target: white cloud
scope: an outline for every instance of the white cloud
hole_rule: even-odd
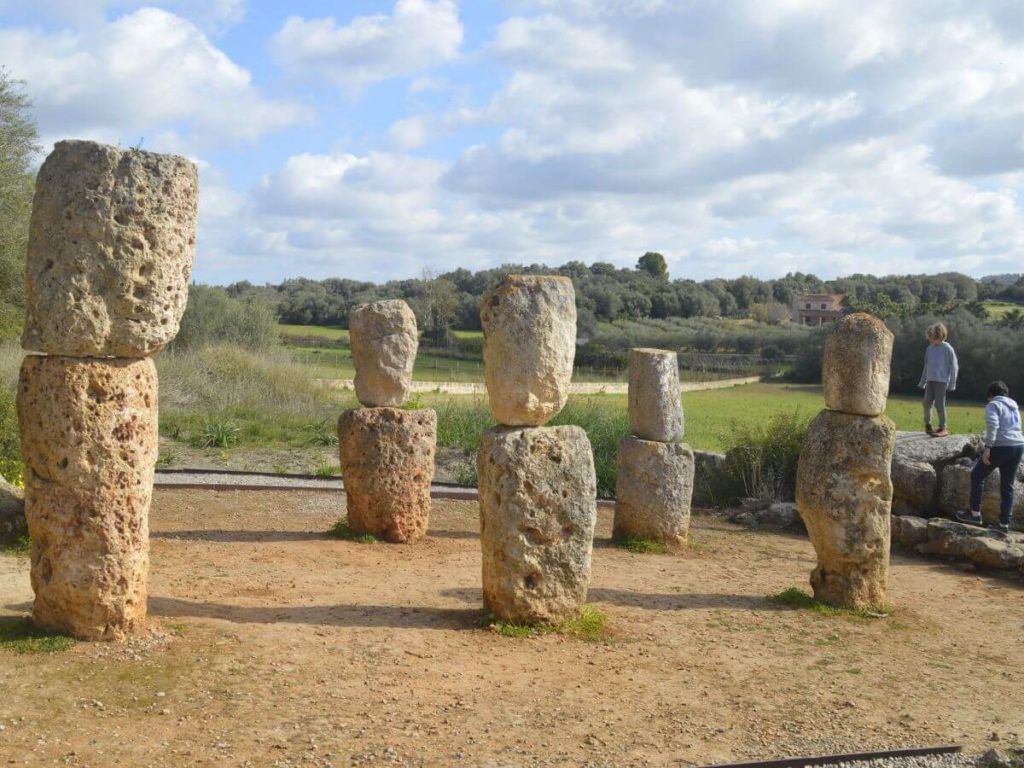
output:
[[[455,2],[451,0],[397,0],[391,15],[361,16],[342,26],[333,18],[306,19],[291,16],[271,40],[271,49],[276,59],[289,70],[306,75],[313,73],[355,93],[373,83],[397,77],[413,75],[454,58],[463,39],[463,29]]]
[[[304,110],[292,103],[266,99],[253,84],[250,73],[232,61],[190,22],[163,10],[143,8],[93,30],[45,32],[38,29],[18,28],[0,29],[0,48],[13,75],[25,81],[44,140],[71,136],[133,145],[142,137],[147,148],[190,152],[223,140],[250,140],[303,119]]]
[[[154,7],[168,9],[209,31],[215,32],[238,23],[244,18],[247,8],[247,0],[33,0],[33,11],[52,20],[83,27],[97,27],[105,23],[108,14],[112,12],[122,13],[144,7]],[[0,0],[0,12],[10,12],[24,10],[24,0]]]

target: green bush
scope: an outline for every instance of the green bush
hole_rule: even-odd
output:
[[[13,484],[20,485],[23,481],[24,467],[21,460],[19,434],[15,403],[15,395],[13,390],[6,388],[0,388],[0,475]]]
[[[798,411],[786,414],[776,414],[760,425],[736,425],[733,431],[736,446],[727,452],[723,470],[711,480],[710,494],[714,503],[721,505],[732,505],[742,498],[754,498],[770,500],[791,500],[795,497],[797,467],[802,444],[811,418]]]
[[[223,288],[194,284],[190,289],[188,303],[181,322],[180,330],[171,346],[176,350],[196,349],[213,344],[230,344],[251,350],[267,350],[277,343],[277,325],[274,311],[269,303],[256,299],[233,299]]]

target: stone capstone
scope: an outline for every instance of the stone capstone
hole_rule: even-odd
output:
[[[349,317],[350,344],[355,373],[354,385],[358,401],[365,406],[402,406],[408,397],[418,345],[418,333],[415,315],[406,303],[400,300],[386,300],[360,305],[351,311]]]
[[[890,476],[895,426],[885,415],[871,418],[825,410],[811,422],[803,443],[798,465],[796,503],[818,557],[818,565],[812,573],[811,582],[816,598],[832,605],[857,609],[880,608],[884,606],[889,562],[892,485]]]
[[[591,447],[584,430],[576,425],[538,428],[497,428],[484,431],[477,461],[481,531],[483,599],[486,607],[500,620],[517,623],[556,623],[576,615],[585,602],[590,579],[592,547],[596,515],[596,480]]]
[[[625,436],[618,442],[618,465],[613,533],[613,539],[624,539],[632,537],[674,545],[685,544],[688,535],[695,468],[694,454],[688,446],[679,442],[666,443]]]
[[[681,401],[677,356],[675,352],[657,349],[635,348],[630,350],[629,361],[628,409],[630,433],[643,440],[666,442],[681,442],[684,434],[684,417]]]
[[[197,166],[183,157],[116,148],[87,141],[59,141],[38,172],[31,216],[26,268],[26,319],[22,342],[24,349],[56,355],[137,358],[155,353],[175,337],[185,308],[195,248],[198,184]]]
[[[344,412],[338,422],[339,449],[346,499],[348,525],[353,532],[371,534],[395,543],[408,543],[423,537],[428,527],[431,504],[430,487],[435,469],[437,415],[432,409],[408,410],[381,407],[352,409]]]
[[[495,287],[484,294],[481,304],[481,319],[484,337],[483,354],[486,386],[492,413],[499,424],[514,426],[537,426],[545,424],[563,408],[568,396],[574,360],[576,332],[576,311],[574,290],[570,278],[555,276],[508,275]]]
[[[24,513],[24,496],[21,490],[0,477],[0,543],[12,543],[21,537],[27,535],[27,526]]]
[[[865,313],[855,313],[845,317],[837,323],[825,340],[822,371],[825,402],[828,409],[849,414],[873,417],[884,413],[889,389],[891,356],[894,336],[880,319]]]
[[[122,639],[143,624],[146,614],[148,558],[148,517],[157,451],[157,374],[152,360],[99,359],[29,356],[22,363],[17,399],[25,473],[25,510],[31,541],[31,582],[35,595],[33,618],[38,625],[90,640]]]

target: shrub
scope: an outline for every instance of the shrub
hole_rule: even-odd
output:
[[[233,299],[223,288],[194,284],[190,289],[188,303],[181,322],[180,330],[171,346],[177,350],[200,348],[212,344],[232,344],[250,350],[270,349],[277,341],[277,330],[275,312],[269,304],[257,299]]]
[[[0,475],[13,484],[20,485],[23,480],[24,467],[21,459],[19,435],[15,403],[15,395],[13,390],[5,387],[0,389]]]

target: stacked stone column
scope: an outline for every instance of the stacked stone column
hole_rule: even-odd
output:
[[[17,398],[25,476],[25,511],[32,544],[31,580],[34,593],[33,618],[38,625],[90,640],[120,640],[144,623],[147,608],[148,518],[158,446],[158,380],[151,357],[175,337],[185,307],[194,254],[198,181],[196,166],[184,158],[77,141],[60,141],[39,170],[32,210],[26,272],[26,324],[22,342],[29,354],[22,363]]]
[[[684,544],[688,536],[695,467],[694,455],[690,447],[683,443],[684,423],[676,353],[664,350],[636,348],[631,350],[629,364],[628,409],[631,434],[621,438],[618,447],[618,464],[613,539],[637,538],[672,545]]]
[[[576,313],[573,285],[568,278],[548,276],[509,276],[482,297],[481,316],[484,338],[485,378],[491,410],[500,426],[484,432],[477,460],[481,530],[483,596],[485,607],[501,620],[516,623],[556,623],[577,615],[585,602],[590,579],[593,536],[596,519],[596,479],[591,446],[584,430],[577,426],[544,427],[564,406],[567,400],[575,353]]]
[[[817,554],[818,564],[810,576],[815,598],[832,605],[854,609],[881,609],[885,604],[889,562],[892,495],[891,466],[896,431],[893,422],[884,415],[889,385],[893,335],[879,319],[861,312],[842,319],[826,338],[823,356],[823,380],[826,408],[810,424],[799,458],[797,482],[797,506]]]
[[[373,535],[393,543],[408,543],[423,537],[427,531],[431,504],[430,487],[434,475],[437,417],[432,409],[408,410],[401,408],[408,398],[418,343],[418,334],[415,316],[406,303],[400,300],[388,300],[361,305],[350,312],[349,320],[350,343],[355,370],[355,390],[359,402],[366,407],[348,410],[341,415],[338,425],[339,447],[346,498],[348,524],[351,531]]]

